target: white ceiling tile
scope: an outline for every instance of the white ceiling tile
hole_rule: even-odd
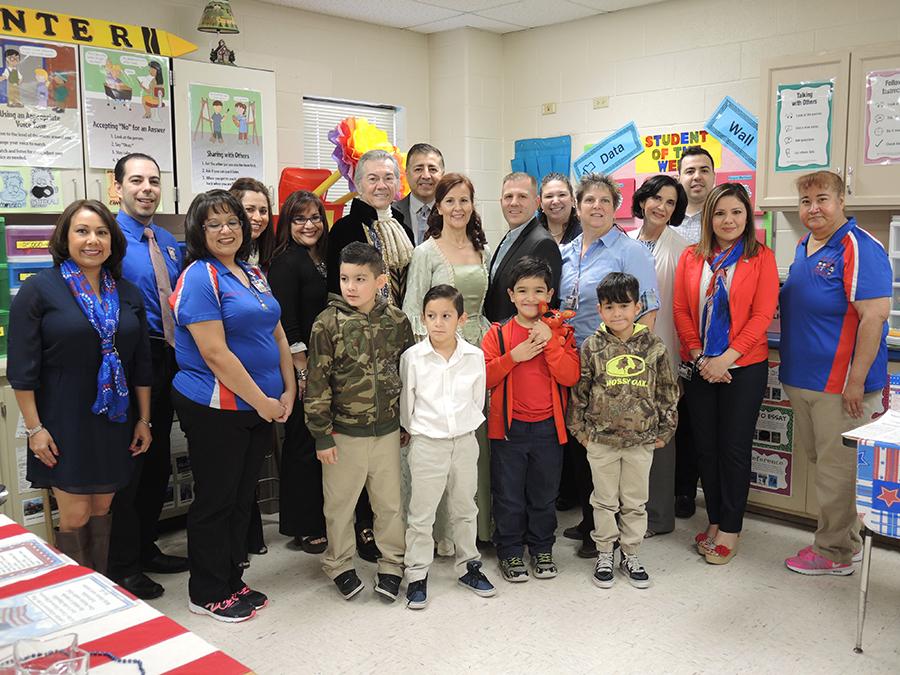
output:
[[[543,0],[520,0],[510,4],[478,12],[480,16],[511,23],[533,27],[566,22],[598,14],[596,10],[564,0],[557,0],[551,7]]]
[[[434,33],[469,27],[502,34],[522,30],[527,27],[491,19],[474,14],[461,14],[451,18],[421,25],[409,26],[410,30],[425,33]]]
[[[458,14],[456,11],[421,3],[414,0],[267,0],[270,2],[328,15],[346,18],[369,23],[401,28],[448,19]]]
[[[513,2],[516,0],[420,0],[421,3],[458,11],[459,12],[478,12]]]
[[[664,0],[571,0],[571,1],[584,6],[604,12],[608,12],[617,11],[623,9],[632,8],[661,2]]]

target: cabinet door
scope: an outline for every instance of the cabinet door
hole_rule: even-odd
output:
[[[822,168],[844,175],[845,147],[850,60],[849,51],[787,57],[763,64],[761,75],[762,84],[757,173],[758,205],[765,209],[783,208],[796,209],[798,204],[795,182],[799,176]]]
[[[853,51],[851,57],[851,81],[847,144],[846,176],[847,188],[847,207],[895,207],[900,204],[900,42],[887,45],[876,45]]]

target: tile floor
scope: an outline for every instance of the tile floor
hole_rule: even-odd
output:
[[[554,673],[598,672],[625,673],[900,673],[900,552],[878,548],[874,550],[863,655],[853,654],[859,577],[804,577],[786,570],[781,560],[811,542],[811,531],[751,514],[747,518],[741,549],[732,563],[722,567],[707,565],[692,548],[693,535],[705,525],[702,506],[692,520],[679,520],[674,533],[647,540],[640,554],[654,582],[648,590],[634,590],[618,572],[614,588],[604,591],[591,584],[592,562],[575,557],[575,542],[559,538],[555,551],[560,577],[513,585],[501,580],[492,549],[485,556],[485,571],[499,589],[495,598],[483,599],[457,586],[452,561],[438,558],[429,575],[429,608],[414,613],[399,600],[391,606],[371,591],[375,565],[360,561],[357,570],[368,588],[350,602],[344,601],[321,571],[318,558],[294,549],[277,530],[277,516],[263,516],[269,554],[255,557],[244,578],[253,587],[269,594],[271,605],[250,621],[230,626],[187,612],[186,575],[153,577],[168,587],[165,595],[151,604],[259,673],[500,673],[514,671]],[[184,532],[166,534],[162,543],[168,552],[185,554]],[[560,514],[560,529],[576,523],[576,510]]]

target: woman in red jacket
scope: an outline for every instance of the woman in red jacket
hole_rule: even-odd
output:
[[[768,374],[768,348],[766,332],[776,310],[779,282],[774,253],[756,239],[751,207],[745,188],[741,184],[725,183],[713,189],[703,206],[701,240],[683,252],[675,274],[674,319],[681,345],[681,360],[692,363],[692,375],[685,388],[709,522],[707,529],[696,537],[698,551],[711,564],[726,564],[735,555],[749,488],[753,436]]]

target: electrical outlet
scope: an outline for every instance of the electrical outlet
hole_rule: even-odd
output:
[[[609,96],[599,96],[594,98],[593,99],[593,109],[601,109],[609,107]]]
[[[556,113],[556,102],[549,102],[545,103],[541,106],[541,111],[542,115],[548,115]]]

